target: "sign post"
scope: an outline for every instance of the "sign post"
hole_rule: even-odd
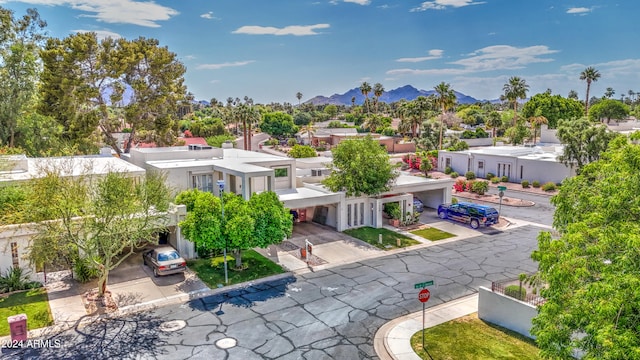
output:
[[[501,209],[502,199],[504,195],[504,191],[506,190],[506,186],[498,186],[499,194],[499,216],[501,213]]]
[[[429,358],[433,360],[433,359],[429,353],[425,346],[425,305],[428,300],[429,300],[430,296],[430,292],[428,289],[424,288],[419,293],[418,298],[420,302],[422,302],[423,307],[422,326],[422,346],[426,353],[428,354]]]

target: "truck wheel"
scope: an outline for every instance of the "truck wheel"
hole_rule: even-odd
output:
[[[480,224],[478,220],[476,219],[472,219],[470,222],[470,224],[471,228],[476,229],[478,229],[480,226]]]

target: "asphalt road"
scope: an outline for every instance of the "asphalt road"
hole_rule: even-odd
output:
[[[3,350],[2,357],[13,359],[237,359],[377,359],[372,343],[377,329],[390,320],[422,309],[413,284],[434,279],[429,307],[477,292],[478,286],[491,286],[491,281],[516,277],[523,272],[532,272],[537,268],[530,258],[540,227],[525,226],[463,240],[369,260],[252,286],[231,292],[140,313],[124,318],[98,322],[84,328],[70,330],[48,338],[55,347],[50,346],[14,351]],[[216,341],[228,338],[230,349]],[[169,332],[160,329],[164,326],[173,325]]]

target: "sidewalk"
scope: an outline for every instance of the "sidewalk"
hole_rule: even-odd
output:
[[[375,335],[374,340],[374,348],[379,358],[383,360],[421,360],[411,347],[410,339],[414,334],[422,329],[423,312],[419,311],[393,320],[387,323],[380,328]],[[432,327],[478,311],[478,294],[468,296],[426,309],[425,316],[425,328]]]

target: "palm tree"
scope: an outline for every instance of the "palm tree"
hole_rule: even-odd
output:
[[[607,87],[605,91],[605,92],[604,96],[609,99],[612,98],[615,93],[615,90],[611,87]]]
[[[533,116],[528,119],[531,124],[533,131],[533,144],[536,145],[537,128],[541,126],[540,125],[544,124],[548,124],[548,122],[547,118],[537,113],[536,116]]]
[[[352,109],[355,105],[355,103],[356,97],[354,96],[352,96],[351,101],[352,105]]]
[[[300,102],[302,97],[303,97],[303,94],[301,92],[297,92],[296,94],[296,98],[297,98],[299,102],[299,106],[300,106]]]
[[[514,116],[513,120],[514,126],[517,116],[518,99],[526,99],[526,94],[529,87],[526,83],[524,79],[514,76],[509,79],[507,83],[503,86],[504,98],[513,104],[514,110]]]
[[[377,130],[383,126],[382,117],[376,114],[372,115],[374,116],[369,116],[363,125],[364,128],[369,130],[371,133],[375,133]]]
[[[376,83],[375,85],[374,83],[373,91],[375,98],[375,108],[377,114],[378,112],[378,105],[379,97],[383,94],[385,90],[382,84],[380,83]]]
[[[369,114],[368,97],[368,95],[371,91],[372,90],[371,85],[367,82],[363,82],[359,88],[361,92],[365,97],[366,98],[365,102],[367,103],[367,114]]]
[[[567,97],[570,99],[576,99],[577,101],[578,97],[578,93],[574,90],[570,90]]]
[[[597,81],[601,76],[599,72],[595,68],[591,67],[587,67],[585,70],[580,73],[580,80],[586,80],[587,84],[586,92],[585,105],[585,113],[588,118],[589,106],[589,96],[591,83]]]
[[[492,138],[494,138],[495,140],[496,134],[496,129],[502,126],[502,120],[500,114],[496,111],[491,111],[488,115],[487,121],[486,124],[488,127],[492,128]]]
[[[433,88],[436,92],[436,102],[440,107],[442,111],[440,124],[439,149],[440,151],[442,148],[442,144],[443,124],[446,111],[454,106],[457,100],[457,98],[453,89],[451,89],[450,84],[442,82]]]

